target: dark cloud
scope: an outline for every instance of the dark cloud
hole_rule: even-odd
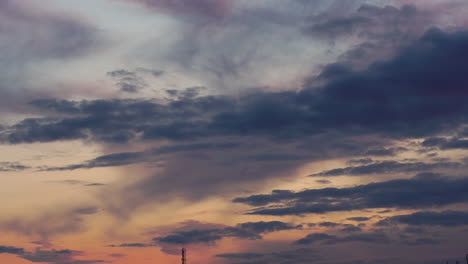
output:
[[[378,243],[387,244],[391,242],[390,238],[386,234],[382,233],[366,233],[354,234],[342,237],[339,237],[322,233],[312,233],[303,238],[298,240],[293,243],[301,245],[306,245],[315,243],[319,242],[323,242],[327,244],[332,244],[352,242],[374,243]]]
[[[118,153],[101,156],[94,159],[81,164],[70,165],[62,167],[50,167],[42,168],[42,170],[49,171],[75,170],[78,169],[86,169],[102,167],[122,166],[126,165],[140,163],[148,160],[144,152],[129,152],[125,153]]]
[[[416,226],[433,226],[454,227],[459,226],[468,225],[468,212],[462,211],[444,211],[442,212],[418,212],[411,214],[394,216],[380,221],[376,224],[382,226],[395,223],[400,224],[404,224]]]
[[[363,71],[350,71],[329,75],[330,67],[325,69],[321,76],[326,76],[326,83],[321,87],[309,87],[308,83],[301,92],[258,93],[246,95],[241,100],[220,96],[209,96],[174,101],[167,104],[160,104],[149,101],[124,100],[69,102],[66,110],[55,106],[47,108],[62,113],[81,113],[65,118],[45,118],[27,119],[6,130],[3,139],[12,143],[35,142],[89,138],[100,141],[125,142],[136,139],[141,134],[143,139],[165,139],[178,140],[212,136],[243,135],[265,135],[275,138],[304,137],[336,129],[338,123],[341,133],[380,133],[394,137],[414,137],[428,135],[456,127],[465,120],[468,111],[465,102],[466,91],[462,83],[468,71],[467,63],[457,59],[465,55],[468,41],[468,32],[447,33],[434,29],[428,32],[420,39],[390,60],[373,64]]]
[[[351,233],[357,232],[361,232],[362,230],[362,228],[357,226],[351,225],[345,225],[345,227],[339,230],[342,232]]]
[[[442,241],[437,239],[431,238],[416,238],[418,239],[407,241],[404,242],[404,243],[411,246],[429,245],[439,245],[444,242]]]
[[[0,253],[7,253],[16,255],[21,258],[27,260],[31,262],[35,262],[55,264],[88,264],[103,263],[107,261],[101,260],[77,260],[75,257],[83,255],[83,252],[70,250],[71,249],[54,250],[56,249],[48,250],[36,249],[35,251],[31,252],[26,251],[22,248],[11,247],[7,246],[0,246]]]
[[[122,258],[127,256],[127,255],[119,253],[113,253],[108,255],[114,258]]]
[[[364,158],[362,159],[353,159],[348,161],[347,164],[350,165],[366,165],[374,162],[374,160],[370,158]]]
[[[262,206],[252,210],[247,214],[268,215],[300,215],[310,213],[324,213],[336,211],[346,211],[359,210],[371,208],[400,208],[415,209],[442,206],[460,203],[468,201],[468,196],[464,190],[468,185],[468,178],[423,177],[419,176],[411,179],[399,179],[345,188],[335,188],[313,189],[296,192],[285,190],[274,190],[271,194],[263,195],[254,195],[247,197],[233,199],[234,202],[247,204],[253,206]]]
[[[107,247],[131,247],[129,248],[134,247],[138,248],[141,247],[148,247],[155,246],[151,244],[137,243],[121,243],[123,244],[115,245],[110,245]]]
[[[307,236],[296,241],[295,242],[296,244],[305,245],[315,243],[321,241],[325,241],[334,240],[338,238],[335,236],[323,233],[313,233],[308,235]]]
[[[107,75],[111,77],[116,81],[116,85],[119,87],[121,91],[129,93],[135,93],[144,88],[148,86],[147,82],[145,80],[145,76],[143,75],[148,75],[152,77],[157,77],[161,76],[165,72],[143,68],[140,67],[132,71],[121,69],[113,71],[107,73]]]
[[[66,170],[87,169],[105,167],[122,166],[146,162],[156,162],[161,160],[161,155],[168,155],[176,153],[184,152],[208,150],[223,150],[235,148],[240,146],[240,143],[232,142],[223,142],[219,143],[195,143],[191,144],[169,145],[150,149],[146,151],[138,152],[128,152],[116,153],[100,156],[94,159],[84,162],[85,163],[71,165],[60,167],[44,167],[40,170],[49,171],[59,171]]]
[[[285,230],[300,229],[302,226],[294,226],[290,224],[277,221],[265,222],[250,222],[238,224],[234,227],[230,227],[209,229],[197,229],[185,231],[177,231],[172,234],[165,236],[154,238],[154,242],[158,244],[174,244],[178,245],[195,244],[211,244],[226,237],[230,237],[253,240],[262,239],[261,233],[262,234]]]
[[[365,152],[364,155],[367,156],[394,156],[398,153],[403,152],[408,150],[405,148],[400,147],[398,148],[387,148],[375,149],[371,149]]]
[[[50,181],[53,183],[60,183],[70,185],[78,185],[90,187],[99,186],[103,186],[107,184],[100,183],[88,182],[77,180],[64,180],[62,181]],[[47,168],[41,167],[41,170],[45,170]]]
[[[237,228],[255,233],[267,233],[285,230],[300,229],[300,226],[294,226],[288,223],[286,223],[278,221],[273,221],[267,222],[262,221],[258,222],[250,222],[242,223],[237,225]]]
[[[0,162],[0,172],[5,172],[18,171],[22,171],[30,169],[32,167],[24,165],[20,163],[14,162]]]
[[[19,248],[8,246],[0,246],[0,254],[4,253],[13,254],[22,254],[24,253],[24,249],[23,248]]]
[[[323,179],[319,180],[314,181],[320,184],[331,184],[331,181]]]
[[[234,259],[252,259],[259,258],[264,256],[264,254],[254,253],[245,252],[243,253],[231,253],[219,254],[215,256],[219,258]]]
[[[422,146],[427,147],[436,147],[442,150],[459,149],[468,149],[468,141],[467,139],[455,138],[450,138],[450,139],[439,137],[433,137],[431,138],[425,139],[421,144]]]
[[[286,250],[279,250],[275,252],[258,253],[256,252],[230,253],[219,254],[215,257],[231,260],[242,261],[244,262],[235,262],[238,263],[250,264],[271,263],[279,263],[283,264],[288,263],[297,263],[304,264],[314,262],[322,259],[319,255],[314,249],[308,248],[298,248],[300,249]]]
[[[322,222],[318,224],[319,226],[324,227],[335,227],[340,225],[342,224],[331,222]]]
[[[372,218],[368,217],[348,217],[350,218],[346,218],[346,220],[352,221],[363,222],[368,221]]]
[[[423,228],[417,227],[409,226],[405,228],[404,231],[406,233],[419,234],[423,234],[427,232],[428,231]]]
[[[430,171],[438,169],[457,169],[466,167],[466,165],[461,163],[451,162],[423,163],[425,162],[410,162],[386,161],[380,161],[368,165],[340,168],[330,170],[311,175],[312,176],[317,176],[321,177],[328,176],[338,176],[347,175],[351,176],[360,175],[374,174],[395,173],[407,173],[421,171]]]

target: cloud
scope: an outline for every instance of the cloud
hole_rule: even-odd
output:
[[[438,169],[457,169],[465,167],[466,165],[462,163],[450,162],[438,162],[434,163],[414,162],[383,161],[379,161],[368,165],[340,168],[330,170],[311,175],[312,176],[327,177],[347,175],[351,176],[360,175],[392,173],[407,173],[421,171],[430,171]]]
[[[248,263],[252,264],[267,263],[296,263],[305,264],[321,260],[322,258],[317,252],[316,250],[309,248],[297,248],[299,249],[285,250],[278,250],[274,252],[253,252],[231,253],[218,254],[216,257],[229,260],[233,260],[246,261],[241,263]]]
[[[378,40],[394,38],[403,41],[405,37],[417,37],[430,27],[435,25],[436,17],[430,16],[428,11],[418,10],[414,5],[405,5],[400,8],[388,5],[382,6],[363,4],[357,10],[346,15],[323,14],[313,17],[309,21],[309,26],[305,27],[304,31],[308,34],[325,38],[333,38],[348,37],[352,35],[368,40]]]
[[[83,255],[83,252],[70,250],[71,249],[54,250],[56,249],[48,250],[37,249],[32,252],[25,251],[23,248],[19,248],[7,246],[0,246],[0,253],[7,253],[16,255],[21,258],[25,259],[31,262],[35,262],[55,264],[88,264],[103,263],[107,261],[101,260],[78,260],[74,257]]]
[[[435,212],[426,211],[422,212],[418,212],[406,215],[399,215],[388,218],[382,220],[377,223],[378,226],[383,226],[388,225],[393,223],[402,224],[406,224],[412,226],[433,226],[454,227],[459,226],[468,225],[468,212],[462,211],[449,211]]]
[[[329,222],[322,222],[318,224],[319,226],[324,227],[335,227],[340,225],[339,223]]]
[[[398,153],[403,152],[408,150],[405,148],[400,147],[398,148],[387,148],[375,149],[371,149],[365,152],[364,155],[369,156],[394,156]]]
[[[446,139],[448,138],[436,137],[432,137],[424,140],[421,144],[422,146],[427,147],[436,147],[442,150],[461,149],[468,149],[468,140],[466,139],[454,138]]]
[[[0,53],[0,66],[4,69],[0,75],[0,89],[2,96],[0,106],[3,113],[24,113],[31,110],[24,106],[30,100],[53,95],[57,92],[54,88],[46,87],[35,80],[41,79],[44,72],[44,62],[59,62],[87,54],[102,44],[103,39],[96,27],[72,14],[56,11],[48,10],[43,6],[35,5],[33,1],[1,1],[0,6],[0,24],[3,25],[0,35],[2,40],[1,49],[9,51]]]
[[[323,233],[314,233],[307,235],[307,236],[296,241],[294,242],[297,244],[301,245],[305,245],[315,243],[321,241],[333,240],[337,239],[337,237]]]
[[[119,87],[121,91],[129,93],[136,93],[140,90],[148,86],[147,82],[145,80],[144,75],[148,75],[152,77],[159,77],[165,73],[162,71],[154,70],[140,67],[132,71],[122,69],[111,71],[106,74],[116,81],[116,85]]]
[[[227,16],[232,12],[234,0],[180,0],[176,1],[170,0],[120,0],[123,1],[132,2],[144,5],[152,9],[165,12],[179,16],[193,16],[204,19],[211,20],[219,21]]]
[[[368,217],[350,217],[348,218],[345,219],[351,221],[362,222],[368,221],[372,218]]]
[[[233,202],[247,204],[253,206],[260,206],[248,212],[248,214],[259,215],[274,215],[278,216],[287,215],[299,215],[313,213],[318,214],[337,211],[347,211],[378,208],[416,209],[423,208],[437,207],[466,202],[468,201],[468,197],[463,190],[468,186],[468,178],[425,177],[420,176],[410,179],[399,179],[345,188],[334,188],[312,189],[296,192],[285,190],[275,190],[270,194],[236,198]]]
[[[264,254],[254,253],[245,252],[243,253],[229,253],[219,254],[215,256],[219,258],[232,259],[254,259],[259,258],[264,256]]]
[[[286,230],[300,229],[302,226],[294,226],[290,224],[278,221],[265,222],[261,221],[262,222],[250,222],[238,224],[234,227],[217,228],[207,229],[195,229],[183,231],[177,231],[166,236],[157,237],[153,239],[155,243],[159,244],[174,245],[203,244],[212,244],[224,238],[230,237],[253,240],[262,239],[261,233],[262,234]]]
[[[436,8],[432,9],[410,5],[403,5],[399,7],[388,5],[375,5],[364,3],[358,8],[350,11],[333,14],[327,13],[313,16],[307,20],[306,25],[303,29],[304,33],[314,38],[318,38],[328,40],[333,46],[347,41],[354,44],[340,56],[339,60],[347,62],[358,68],[362,68],[376,61],[394,56],[397,51],[423,35],[425,31],[437,25],[449,28],[449,23],[444,23],[443,15]],[[445,18],[445,22],[450,21],[451,18]]]
[[[347,164],[350,165],[366,165],[374,162],[375,161],[370,158],[365,158],[361,159],[353,159],[348,161]]]
[[[351,225],[345,225],[345,227],[340,230],[341,232],[352,233],[357,232],[361,232],[362,230],[362,228],[357,226]]]
[[[330,75],[331,66],[325,69],[321,76],[327,76],[323,87],[309,86],[308,82],[301,92],[262,92],[246,95],[240,100],[224,96],[209,96],[178,100],[165,104],[148,101],[128,100],[102,100],[75,102],[66,101],[67,109],[53,102],[36,106],[72,116],[64,118],[51,117],[27,119],[3,131],[3,139],[12,143],[37,142],[78,139],[90,139],[102,142],[127,142],[133,140],[155,140],[159,139],[182,140],[218,136],[262,135],[278,139],[315,135],[339,128],[344,134],[367,133],[377,133],[396,138],[407,137],[420,137],[457,128],[462,123],[468,112],[464,100],[466,93],[462,84],[468,69],[468,64],[457,59],[467,51],[463,48],[468,42],[468,32],[447,33],[434,29],[427,32],[423,37],[388,61],[376,63],[363,71],[350,71]]]
[[[0,229],[5,231],[12,232],[28,236],[37,237],[44,241],[48,241],[48,238],[64,234],[71,234],[84,231],[87,228],[85,224],[85,217],[96,214],[100,211],[98,208],[91,206],[84,207],[80,206],[78,207],[73,207],[65,209],[58,208],[48,211],[42,211],[34,216],[28,217],[5,216],[4,218],[0,220]]]
[[[209,150],[225,150],[235,148],[240,146],[240,143],[232,142],[222,142],[220,143],[201,143],[170,145],[154,148],[139,152],[125,152],[109,154],[97,157],[80,164],[76,164],[59,167],[42,167],[41,170],[46,171],[61,171],[81,169],[86,169],[106,167],[122,166],[147,162],[157,162],[164,159],[162,156],[176,153],[185,152]]]
[[[137,243],[121,243],[123,244],[115,245],[109,245],[109,247],[134,247],[138,248],[143,247],[148,247],[155,246],[151,244]]]
[[[323,242],[327,244],[332,244],[353,242],[372,243],[378,243],[387,244],[391,242],[387,235],[383,233],[379,233],[373,232],[375,233],[366,233],[354,234],[342,237],[339,237],[322,233],[314,233],[310,234],[305,237],[294,242],[296,244],[300,245],[304,245],[313,244],[319,242]]]
[[[0,254],[4,253],[13,254],[22,254],[24,253],[24,249],[22,248],[13,247],[9,246],[0,246]]]
[[[14,162],[0,162],[0,171],[2,172],[21,171],[27,170],[31,168],[30,166],[27,166],[20,163]]]
[[[321,184],[331,184],[331,181],[322,179],[323,180],[317,180],[314,182]]]

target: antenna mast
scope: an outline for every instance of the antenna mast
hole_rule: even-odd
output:
[[[186,249],[184,248],[183,247],[181,252],[182,254],[182,258],[181,261],[182,259],[182,264],[186,264]]]

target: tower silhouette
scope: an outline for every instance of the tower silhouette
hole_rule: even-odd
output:
[[[186,264],[186,249],[184,248],[182,248],[181,252],[182,256],[181,261],[182,259],[182,264]]]

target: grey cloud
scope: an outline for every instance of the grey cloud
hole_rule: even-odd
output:
[[[105,167],[123,166],[128,165],[146,162],[156,162],[162,160],[161,155],[168,155],[176,153],[184,152],[208,150],[222,150],[235,148],[240,146],[240,143],[232,142],[222,142],[218,143],[197,143],[189,144],[169,145],[151,149],[140,152],[126,152],[116,153],[100,156],[80,164],[77,164],[59,167],[44,167],[40,170],[49,171],[58,171],[82,169],[87,169]]]
[[[351,225],[345,225],[345,227],[340,230],[340,231],[348,233],[361,232],[362,230],[362,228],[357,226]]]
[[[468,196],[464,190],[468,185],[468,178],[424,177],[416,177],[411,179],[399,179],[345,188],[335,188],[311,189],[298,192],[283,190],[275,190],[271,194],[261,195],[254,195],[247,197],[236,198],[232,201],[238,203],[244,203],[253,206],[261,206],[252,210],[247,214],[262,215],[299,215],[311,213],[324,213],[336,211],[347,211],[377,208],[405,208],[409,209],[438,207],[448,205],[466,202],[468,201]]]
[[[111,71],[106,74],[111,77],[116,81],[116,85],[119,87],[121,91],[129,93],[135,93],[144,88],[148,86],[147,82],[145,80],[145,76],[143,75],[148,75],[154,77],[158,77],[163,75],[164,71],[153,70],[145,68],[139,67],[133,71],[122,69]]]
[[[22,248],[13,247],[9,246],[0,246],[0,254],[4,253],[13,254],[22,254],[24,253],[24,249]]]
[[[29,252],[21,248],[12,247],[8,246],[0,246],[0,253],[7,253],[16,255],[21,258],[27,260],[31,262],[35,262],[55,264],[89,264],[102,263],[106,261],[102,260],[78,260],[74,257],[83,255],[83,252],[70,250],[71,249],[54,250],[56,249],[48,250],[36,249],[35,251]]]
[[[348,217],[350,218],[346,218],[346,220],[352,221],[363,222],[368,221],[372,218],[368,217]]]
[[[466,117],[468,111],[464,102],[463,89],[460,85],[468,69],[463,61],[458,60],[466,50],[462,48],[468,41],[467,32],[447,33],[434,29],[390,60],[374,64],[364,71],[351,71],[328,77],[323,87],[309,87],[308,82],[302,91],[273,93],[263,92],[246,95],[240,100],[224,96],[209,96],[177,100],[164,105],[149,101],[125,100],[68,102],[66,111],[71,115],[71,110],[79,113],[66,118],[45,118],[27,119],[9,128],[3,134],[4,140],[14,143],[78,139],[90,138],[97,141],[112,142],[126,142],[138,139],[154,140],[159,139],[184,140],[203,137],[251,135],[266,136],[276,139],[311,136],[327,132],[336,128],[336,124],[340,124],[340,131],[345,134],[364,133],[380,133],[393,137],[415,137],[434,134],[451,128],[455,129]],[[47,109],[62,112],[59,107]],[[428,95],[445,94],[442,98]],[[425,118],[429,113],[434,113],[430,119]],[[325,77],[330,68],[326,68],[323,73]],[[392,85],[388,84],[387,80],[392,80]]]
[[[330,184],[331,182],[332,181],[321,179],[323,180],[316,180],[315,182],[319,183],[320,184]]]
[[[279,263],[283,264],[288,263],[296,263],[305,264],[320,260],[323,258],[317,253],[317,251],[311,248],[297,248],[299,249],[285,250],[280,250],[273,252],[254,252],[232,253],[217,254],[216,257],[230,260],[238,260],[243,262],[234,262],[239,264],[241,263],[246,264],[275,263]]]
[[[310,36],[327,40],[333,43],[343,42],[349,39],[353,39],[356,44],[342,55],[339,59],[351,63],[356,67],[363,67],[377,60],[387,58],[394,55],[397,50],[418,38],[427,30],[431,27],[438,25],[445,27],[449,27],[448,23],[441,23],[441,18],[443,15],[434,10],[420,9],[412,5],[405,5],[401,7],[388,6],[380,6],[368,4],[363,4],[358,8],[345,13],[331,14],[323,14],[313,17],[307,21],[308,25],[304,27],[303,31]]]
[[[122,166],[127,165],[139,163],[146,161],[147,159],[144,152],[127,152],[125,153],[117,153],[101,156],[94,159],[81,164],[70,165],[61,167],[48,167],[42,168],[42,170],[49,171],[62,171],[67,170],[86,169],[104,167]]]
[[[435,18],[428,16],[428,11],[422,11],[411,5],[406,5],[400,8],[389,6],[380,7],[372,5],[364,4],[359,7],[356,11],[348,15],[342,16],[331,16],[327,14],[314,17],[308,21],[311,25],[303,30],[308,34],[328,38],[334,38],[346,36],[353,34],[359,37],[369,39],[396,38],[402,41],[404,37],[416,37],[429,27],[435,25]]]
[[[459,226],[468,225],[468,212],[462,211],[450,211],[434,212],[427,211],[423,212],[418,212],[411,214],[394,216],[380,221],[376,224],[381,226],[388,225],[394,223],[405,224],[413,226],[435,226],[452,227]]]
[[[444,242],[442,241],[437,239],[431,238],[417,238],[413,240],[405,241],[404,243],[411,246],[429,245],[438,245]]]
[[[243,239],[257,240],[262,238],[261,234],[275,232],[285,230],[300,229],[302,226],[294,226],[290,224],[277,221],[265,222],[250,222],[238,224],[234,227],[230,227],[209,229],[196,229],[185,231],[177,231],[169,235],[160,237],[154,238],[154,242],[158,244],[174,244],[179,245],[205,243],[206,244],[210,244],[227,237],[233,237]]]
[[[245,252],[243,253],[229,253],[219,254],[215,256],[219,258],[234,259],[254,259],[259,258],[264,256],[264,254],[254,253]]]
[[[129,248],[134,247],[138,248],[141,247],[148,247],[155,246],[151,244],[137,243],[121,243],[123,244],[115,245],[110,245],[107,247],[131,247]]]
[[[87,54],[103,44],[103,38],[94,26],[69,13],[49,11],[45,8],[37,8],[35,2],[25,1],[1,1],[0,6],[0,23],[8,29],[0,31],[1,49],[7,51],[0,54],[0,66],[4,69],[0,75],[0,88],[2,95],[0,107],[4,113],[24,113],[30,110],[25,106],[28,101],[54,94],[54,88],[46,88],[33,85],[27,80],[33,80],[43,74],[41,70],[44,61],[62,61]]]
[[[90,215],[95,214],[99,212],[99,209],[95,207],[83,207],[85,208],[81,208],[73,210],[74,215],[75,214],[86,215]]]
[[[319,226],[324,227],[335,227],[340,225],[342,224],[331,222],[322,222],[318,224]]]
[[[468,140],[466,139],[454,138],[446,139],[448,138],[436,137],[431,137],[433,138],[428,138],[424,140],[421,144],[422,146],[427,147],[437,147],[442,150],[459,149],[468,149]]]
[[[307,235],[307,236],[296,241],[295,240],[295,244],[305,245],[315,243],[321,241],[334,240],[338,238],[335,236],[323,233],[314,233]]]
[[[366,165],[374,162],[375,161],[370,158],[365,158],[361,159],[353,159],[348,161],[347,164],[350,165]]]
[[[407,151],[407,149],[405,148],[400,147],[398,148],[389,148],[375,149],[371,149],[365,152],[364,155],[367,156],[395,156],[397,153]]]
[[[390,173],[407,173],[421,171],[430,171],[438,169],[457,169],[466,167],[466,165],[462,163],[450,162],[438,162],[434,163],[414,162],[383,161],[379,161],[368,165],[340,168],[330,170],[311,175],[312,176],[317,176],[321,177],[328,176],[335,176],[348,175],[352,176],[357,175],[379,174]]]
[[[161,11],[166,12],[172,13],[177,15],[188,16],[193,16],[198,19],[206,20],[211,21],[211,20],[218,21],[223,19],[227,16],[232,12],[232,1],[228,0],[184,0],[180,1],[164,0],[120,0],[123,1],[132,2],[144,5],[150,8]]]
[[[0,171],[2,172],[21,171],[27,170],[31,168],[30,166],[27,166],[20,163],[14,162],[0,162]]]
[[[390,238],[386,234],[382,233],[366,233],[354,234],[342,237],[339,237],[322,233],[312,233],[303,238],[298,240],[293,243],[301,245],[306,245],[321,242],[328,244],[332,244],[352,242],[374,243],[378,243],[387,244],[391,242]]]

